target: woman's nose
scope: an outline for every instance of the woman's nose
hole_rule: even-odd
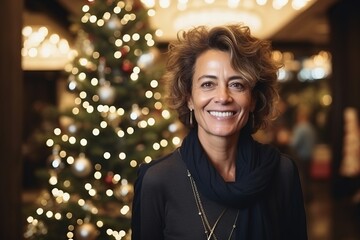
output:
[[[223,103],[221,104],[227,103],[232,101],[232,98],[228,88],[227,87],[219,86],[216,92],[215,102],[216,101],[218,103]]]

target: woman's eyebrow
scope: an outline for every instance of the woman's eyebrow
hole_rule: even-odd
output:
[[[198,80],[200,80],[204,78],[207,79],[217,79],[218,77],[214,75],[210,75],[206,74],[207,75],[203,75],[198,78]],[[228,80],[239,80],[237,79],[243,80],[244,78],[240,75],[233,75],[235,76],[231,76]]]
[[[216,79],[218,78],[214,75],[203,75],[199,77],[198,80],[200,80],[204,78],[215,79]]]

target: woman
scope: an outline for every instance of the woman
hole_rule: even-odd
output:
[[[278,97],[276,87],[278,65],[273,62],[269,43],[251,36],[249,28],[242,25],[229,25],[211,28],[197,27],[179,35],[177,43],[170,43],[166,78],[169,84],[169,104],[178,112],[180,121],[189,127],[189,132],[178,149],[169,155],[140,167],[138,178],[135,184],[135,194],[133,204],[132,239],[177,240],[230,239],[253,240],[275,239],[280,240],[307,239],[306,220],[298,171],[293,161],[269,145],[261,144],[254,140],[251,134],[268,123],[274,115],[275,103]]]

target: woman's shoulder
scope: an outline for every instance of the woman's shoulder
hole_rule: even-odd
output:
[[[276,176],[278,184],[279,184],[283,187],[288,188],[286,189],[291,189],[294,183],[295,184],[299,179],[299,173],[298,168],[295,161],[294,160],[290,155],[283,153],[280,154],[280,159],[278,169]]]
[[[149,163],[142,163],[139,167],[138,171],[138,175],[139,177],[143,177],[146,175],[147,178],[150,177],[153,179],[157,179],[166,177],[167,176],[172,174],[180,168],[182,167],[179,167],[185,163],[182,163],[181,158],[177,150],[174,151],[164,156],[154,160]]]
[[[303,196],[300,181],[298,170],[296,163],[291,156],[283,153],[281,153],[278,169],[274,183],[271,188],[270,195],[266,199],[270,213],[271,222],[276,225],[274,228],[279,230],[279,235],[278,239],[307,239],[306,218],[303,200]]]
[[[289,155],[284,153],[280,153],[280,157],[279,166],[280,173],[284,174],[287,173],[294,173],[292,172],[297,171],[297,166],[293,158]]]

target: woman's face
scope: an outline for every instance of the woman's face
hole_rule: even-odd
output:
[[[246,81],[239,72],[232,68],[230,61],[230,53],[217,50],[208,50],[199,56],[195,63],[195,69],[192,81],[192,91],[191,96],[188,102],[188,107],[194,110],[195,117],[199,128],[199,134],[208,136],[210,135],[224,137],[228,137],[239,134],[240,130],[244,127],[248,120],[249,112],[253,110],[255,105],[252,100],[251,90]]]

